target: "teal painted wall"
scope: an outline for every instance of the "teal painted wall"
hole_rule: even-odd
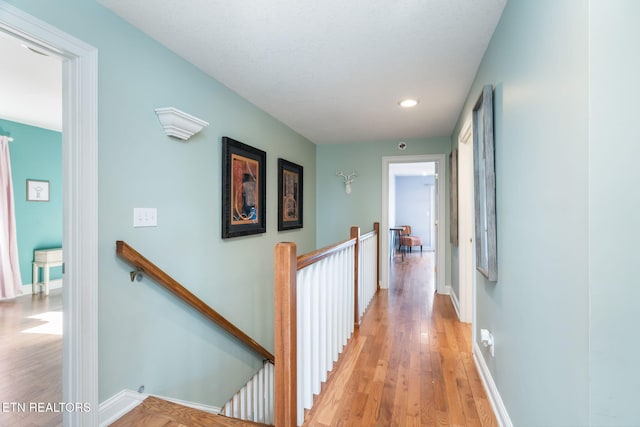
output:
[[[640,194],[637,188],[640,178],[637,162],[640,157],[640,147],[633,128],[640,113],[638,102],[640,98],[640,58],[637,53],[640,30],[636,20],[640,15],[640,2],[633,0],[618,0],[612,1],[590,0],[590,23],[589,145],[589,263],[590,315],[590,364],[591,424],[595,426],[640,426],[640,407],[636,401],[640,387],[640,370],[637,363],[640,346],[638,339],[638,319],[640,295],[637,267],[637,243],[640,237],[636,214],[640,208]]]
[[[407,150],[399,151],[397,147],[399,141],[383,141],[359,143],[330,145],[325,144],[317,146],[317,203],[318,207],[317,224],[317,246],[322,247],[348,238],[348,231],[351,226],[359,226],[363,232],[371,230],[373,222],[382,220],[382,158],[392,156],[411,156],[427,154],[441,154],[450,152],[451,144],[449,137],[407,140]],[[352,189],[351,194],[345,194],[345,186],[342,178],[335,175],[337,170],[348,172],[356,169],[360,174],[351,185]],[[449,284],[450,266],[449,259],[447,259],[445,281]],[[448,238],[446,238],[446,252],[450,251]],[[448,171],[444,178],[448,188]],[[444,223],[448,225],[448,216]]]
[[[514,426],[589,426],[589,228],[588,61],[588,2],[545,0],[509,0],[479,69],[452,139],[457,142],[461,126],[467,120],[484,84],[495,84],[495,152],[497,189],[498,283],[487,282],[482,275],[477,274],[477,329],[486,328],[492,332],[496,341],[495,358],[481,346],[482,352]]]
[[[124,389],[134,390],[145,384],[146,392],[220,407],[261,366],[261,360],[149,280],[132,283],[129,278],[130,267],[115,256],[115,241],[122,238],[268,349],[273,349],[273,249],[277,241],[296,241],[301,251],[315,250],[316,146],[137,30],[94,1],[72,0],[59,3],[26,0],[11,2],[31,14],[92,45],[99,49],[99,172],[99,397],[101,402]],[[221,137],[229,136],[267,152],[267,234],[221,240]],[[279,156],[304,166],[304,229],[277,233],[277,160]],[[210,126],[185,143],[165,136],[153,108],[172,106],[210,122]],[[154,207],[158,209],[158,228],[132,228],[133,207]]]
[[[32,279],[33,250],[57,247],[62,246],[62,170],[61,133],[59,132],[0,119],[0,135],[10,135],[14,140],[9,145],[11,160],[20,269],[23,284],[30,284]],[[50,182],[50,202],[26,201],[26,179],[44,180]],[[62,278],[61,267],[51,268],[51,281]]]

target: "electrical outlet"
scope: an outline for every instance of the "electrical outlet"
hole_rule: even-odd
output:
[[[484,346],[489,348],[490,353],[492,357],[495,357],[495,343],[493,335],[486,329],[481,329],[481,342]]]
[[[133,208],[133,227],[157,227],[157,208]]]

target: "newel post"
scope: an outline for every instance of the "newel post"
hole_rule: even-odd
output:
[[[350,238],[355,238],[354,259],[354,324],[357,329],[359,326],[359,306],[358,302],[359,296],[359,256],[360,234],[360,228],[353,226],[350,230]]]
[[[376,287],[378,291],[380,288],[380,222],[374,222],[373,227],[376,234],[376,257],[377,255],[376,262]]]
[[[297,336],[296,323],[296,286],[297,264],[296,247],[295,243],[284,242],[276,244],[275,251],[275,282],[274,286],[275,312],[274,326],[275,330],[274,342],[275,348],[275,425],[279,427],[296,427],[297,423],[297,355],[296,351],[297,345],[296,340]]]

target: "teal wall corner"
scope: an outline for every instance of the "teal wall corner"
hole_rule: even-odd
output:
[[[11,163],[20,269],[23,286],[32,282],[32,265],[34,250],[62,247],[62,150],[60,132],[22,124],[0,119],[0,134],[12,136],[13,140],[9,145]],[[34,180],[49,181],[49,202],[28,201],[26,195],[26,180]],[[61,267],[53,267],[51,271],[51,281],[62,278]]]
[[[317,187],[318,219],[317,226],[318,246],[324,246],[348,238],[349,226],[359,226],[363,230],[371,230],[373,222],[380,221],[382,216],[382,158],[389,156],[408,156],[422,154],[444,154],[450,151],[450,138],[433,138],[429,139],[407,140],[407,149],[400,152],[397,147],[398,141],[383,141],[347,144],[325,144],[317,146]],[[351,194],[345,194],[344,180],[336,175],[336,171],[350,172],[357,169],[359,175],[351,185],[352,190]]]

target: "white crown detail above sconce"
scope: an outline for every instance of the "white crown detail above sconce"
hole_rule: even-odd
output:
[[[165,132],[168,136],[175,137],[185,141],[195,134],[199,132],[210,123],[190,115],[173,107],[167,107],[165,108],[157,108],[154,110]]]
[[[357,171],[353,171],[349,174],[345,174],[341,171],[337,172],[336,171],[336,176],[340,176],[344,178],[345,188],[345,193],[350,195],[351,191],[351,184],[354,180],[359,174]]]

